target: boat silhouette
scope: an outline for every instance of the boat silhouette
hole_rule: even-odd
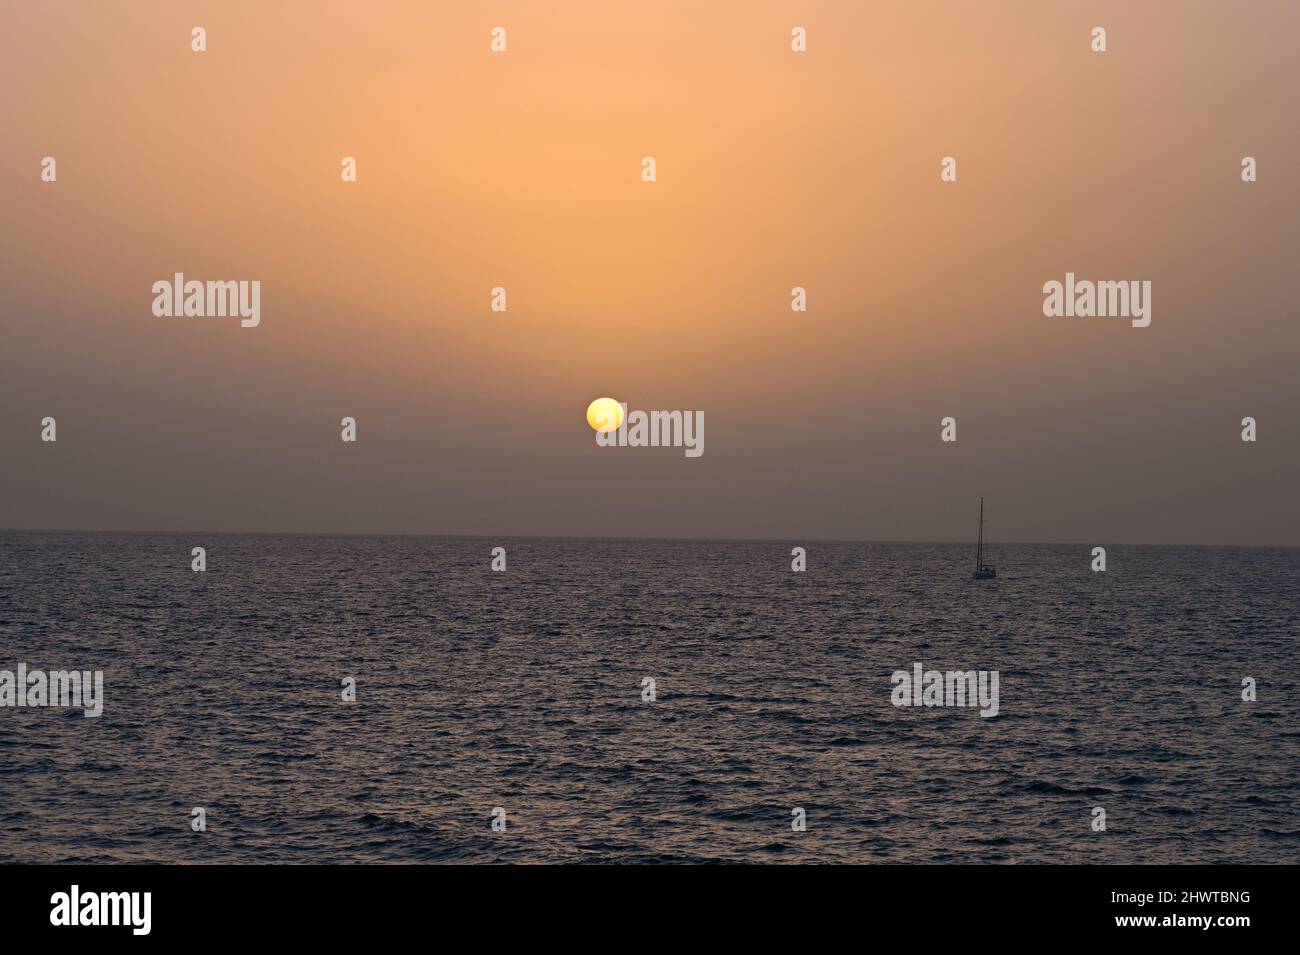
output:
[[[981,496],[980,503],[979,528],[975,566],[973,579],[992,579],[997,577],[996,570],[992,565],[984,563],[983,552],[983,529],[984,525],[983,510],[983,499]]]

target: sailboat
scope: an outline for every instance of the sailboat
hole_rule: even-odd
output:
[[[995,568],[991,565],[984,563],[983,554],[983,500],[981,496],[980,503],[979,532],[975,566],[974,579],[992,579],[997,577]]]

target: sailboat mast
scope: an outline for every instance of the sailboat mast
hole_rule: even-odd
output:
[[[982,564],[983,517],[983,498],[981,497],[980,502],[979,525],[979,530],[977,544],[977,556],[975,568],[978,572]]]

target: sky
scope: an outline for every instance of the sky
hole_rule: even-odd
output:
[[[1294,276],[1300,217],[1300,68],[1293,51],[1300,10],[1294,3],[789,2],[341,3],[51,2],[0,9],[0,528],[969,541],[982,495],[992,541],[1300,545],[1300,338]],[[584,411],[600,395],[638,409],[703,411],[706,451],[597,446]],[[179,272],[189,279],[260,281],[260,325],[245,329],[236,318],[156,317],[152,285]],[[1079,279],[1151,281],[1152,322],[1043,315],[1044,282]],[[1258,182],[1241,181],[1242,157],[1257,158]],[[342,417],[357,419],[357,442],[340,440]],[[942,157],[957,159],[957,181],[940,181]],[[807,289],[807,312],[791,311],[792,287]],[[340,180],[343,156],[356,158],[357,182]],[[941,418],[956,418],[956,442],[941,442]],[[1107,52],[1091,50],[1093,27],[1107,28]],[[490,310],[492,288],[506,288],[507,311]],[[1257,419],[1257,441],[1240,440],[1244,416]],[[807,52],[791,51],[793,27],[807,30]],[[57,441],[40,440],[44,417],[57,419]],[[506,28],[506,52],[490,50],[494,26]],[[56,158],[57,181],[41,181],[44,156]],[[206,52],[191,50],[192,27],[206,29]],[[656,159],[656,182],[642,181],[644,156]]]

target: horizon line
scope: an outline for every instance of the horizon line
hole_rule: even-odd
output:
[[[368,538],[437,538],[499,540],[635,540],[684,542],[795,543],[801,542],[842,544],[975,546],[971,541],[927,539],[882,539],[807,537],[753,537],[626,535],[602,534],[576,535],[503,533],[505,534],[410,532],[232,530],[171,530],[40,528],[1,527],[0,534],[97,534],[153,536],[244,536]],[[1300,550],[1300,544],[1256,544],[1129,542],[1102,544],[1077,541],[1002,541],[989,546],[1077,546],[1249,549]]]

